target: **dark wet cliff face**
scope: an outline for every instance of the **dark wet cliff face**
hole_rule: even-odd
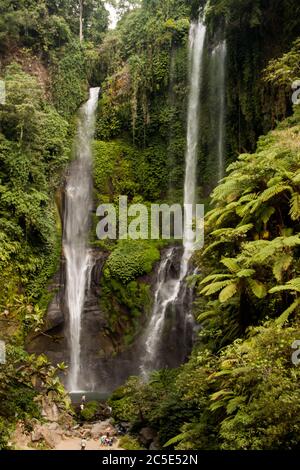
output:
[[[95,390],[105,393],[109,393],[125,382],[130,375],[140,375],[140,364],[144,353],[143,332],[147,324],[151,305],[147,305],[139,320],[135,335],[131,343],[127,345],[123,342],[129,326],[123,321],[119,322],[116,329],[112,332],[107,312],[101,310],[101,281],[104,265],[107,258],[107,254],[94,249],[93,254],[93,267],[91,271],[90,288],[86,293],[86,299],[82,319],[81,344],[81,374],[80,387],[84,390]],[[68,322],[68,314],[65,302],[65,262],[62,258],[61,268],[53,280],[50,290],[55,293],[46,315],[44,329],[39,335],[29,338],[27,342],[27,350],[31,353],[46,354],[54,365],[61,362],[69,363]],[[157,367],[175,367],[185,361],[192,348],[192,330],[187,331],[183,329],[182,315],[186,306],[179,304],[170,308],[166,313],[166,321],[159,348]],[[150,303],[153,303],[157,279],[158,263],[152,273],[142,280],[150,285]],[[170,267],[169,276],[174,277],[178,276],[178,270],[181,248],[175,250],[174,258]],[[67,376],[62,376],[63,383],[67,383]]]
[[[132,344],[126,347],[123,340],[128,326],[124,321],[117,323],[117,329],[111,330],[108,313],[103,311],[100,306],[101,294],[101,279],[105,262],[107,258],[107,254],[95,249],[92,254],[93,260],[93,267],[90,274],[90,287],[87,291],[82,319],[81,344],[81,377],[80,386],[86,390],[96,389],[100,391],[109,392],[124,382],[128,376],[138,373],[139,362],[138,343],[139,334],[147,320],[148,305],[140,319],[140,324],[137,329],[135,339]],[[65,301],[65,260],[62,258],[60,270],[54,278],[49,290],[55,294],[48,308],[42,333],[27,338],[27,349],[29,353],[46,354],[54,365],[61,362],[69,363],[68,318],[68,313]],[[151,287],[151,298],[155,284],[155,271],[146,278]],[[66,383],[66,377],[62,377],[63,382]]]

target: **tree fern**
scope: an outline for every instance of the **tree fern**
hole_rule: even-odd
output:
[[[201,294],[206,294],[204,295],[208,296],[212,295],[218,292],[228,285],[231,284],[231,280],[228,280],[224,281],[217,282],[210,284],[201,290]]]
[[[298,193],[293,193],[290,202],[290,215],[291,219],[295,221],[299,219],[300,217],[300,194]]]

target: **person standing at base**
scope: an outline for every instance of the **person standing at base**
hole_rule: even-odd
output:
[[[86,448],[87,442],[85,438],[82,438],[81,443],[81,450],[86,450]]]

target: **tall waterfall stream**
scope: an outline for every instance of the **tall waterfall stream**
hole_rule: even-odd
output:
[[[81,333],[82,315],[88,278],[90,259],[87,241],[90,224],[90,215],[92,207],[92,159],[91,142],[94,134],[95,120],[95,114],[98,100],[99,88],[91,88],[89,99],[80,109],[75,158],[71,165],[67,182],[65,204],[64,234],[63,247],[66,260],[66,303],[69,315],[70,368],[68,379],[68,388],[72,391],[78,390],[80,386],[81,350]]]

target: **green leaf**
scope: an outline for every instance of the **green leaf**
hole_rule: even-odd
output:
[[[172,438],[163,445],[164,448],[169,446],[172,445],[176,444],[180,442],[186,438],[187,438],[189,434],[186,432],[184,433],[182,433]]]
[[[284,311],[280,316],[280,317],[275,320],[276,324],[281,326],[282,325],[287,321],[289,317],[300,305],[300,299],[296,299],[291,305],[291,306]]]
[[[253,293],[256,297],[260,299],[264,298],[267,294],[267,290],[265,286],[262,282],[253,279],[249,279],[249,284]]]
[[[237,273],[237,277],[240,278],[246,278],[251,277],[254,273],[255,275],[255,270],[251,269],[244,269],[242,270]]]
[[[213,274],[208,276],[203,280],[201,281],[200,285],[207,284],[209,282],[218,280],[231,278],[232,276],[228,274]]]
[[[280,183],[276,185],[266,189],[260,196],[259,199],[262,202],[266,202],[279,194],[283,193],[281,192],[289,191],[291,192],[292,190],[290,186]]]
[[[231,284],[231,280],[226,280],[228,281],[218,282],[214,283],[207,286],[201,291],[201,294],[208,295],[206,296],[212,295],[218,292],[228,285],[229,284]]]
[[[210,400],[213,401],[220,400],[218,399],[222,398],[234,395],[233,394],[232,391],[228,391],[228,390],[223,389],[214,393],[210,396]]]
[[[261,218],[264,224],[267,224],[272,215],[276,212],[275,208],[273,207],[266,207],[268,208],[264,208],[261,214]]]
[[[300,194],[298,193],[294,193],[291,198],[290,205],[290,213],[291,219],[295,221],[299,219],[300,217]]]
[[[286,272],[290,266],[293,260],[293,257],[289,254],[284,254],[278,259],[277,259],[274,265],[273,269],[273,273],[276,280],[280,282],[282,279],[283,272]]]
[[[225,266],[233,273],[237,273],[240,269],[239,265],[238,264],[235,259],[231,258],[223,258],[221,261],[221,263]]]
[[[219,295],[219,299],[221,303],[227,302],[230,298],[231,298],[237,293],[238,287],[236,283],[231,283],[231,284],[227,286],[223,289]]]
[[[285,291],[294,291],[300,293],[300,279],[299,277],[291,280],[287,283],[285,285],[277,286],[269,290],[269,293],[275,293]]]

